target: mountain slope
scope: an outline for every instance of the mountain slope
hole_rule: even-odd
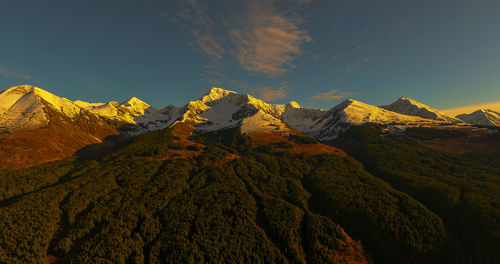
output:
[[[428,208],[439,215],[456,238],[454,244],[463,247],[457,253],[466,256],[467,261],[455,263],[498,263],[500,259],[500,195],[500,147],[492,148],[491,151],[464,155],[450,154],[445,151],[428,148],[423,144],[421,139],[412,139],[406,136],[391,136],[384,132],[379,126],[365,125],[354,127],[337,139],[337,144],[345,144],[351,141],[349,153],[362,163],[367,171],[390,184],[394,188],[403,191],[422,203]],[[497,129],[494,135],[488,134],[482,136],[492,145],[500,146],[500,132]],[[461,138],[474,140],[478,135],[471,137],[464,137],[460,135],[450,135],[450,139]]]
[[[207,143],[196,157],[160,159],[164,155],[178,148],[170,128],[141,135],[128,145],[101,160],[89,161],[76,161],[68,160],[20,171],[0,171],[0,202],[0,238],[0,262],[44,263],[47,258],[59,263],[132,262],[153,263],[157,262],[306,263],[368,263],[367,255],[372,256],[377,263],[456,263],[453,249],[447,247],[449,239],[444,225],[438,217],[412,198],[365,172],[362,165],[351,158],[332,155],[311,156],[297,155],[285,151],[271,153],[256,147],[234,128],[234,136],[212,134],[213,138],[229,139],[222,142]],[[234,157],[221,165],[229,156]],[[355,240],[349,236],[355,234]]]
[[[118,134],[116,128],[106,120],[87,111],[67,99],[58,97],[43,90],[32,86],[19,86],[10,88],[0,93],[0,146],[0,168],[22,168],[65,158],[75,154],[80,149],[91,144],[101,143],[105,137]]]
[[[317,111],[309,110],[312,114],[313,118],[306,118],[304,123],[300,124],[300,119],[295,119],[295,126],[301,128],[303,133],[321,140],[333,139],[353,125],[360,125],[365,123],[369,123],[389,124],[393,123],[409,125],[432,124],[433,120],[426,119],[419,117],[404,115],[400,114],[354,100],[350,99],[341,103],[327,111]],[[286,119],[291,118],[285,113]],[[304,114],[308,117],[308,112]]]
[[[123,128],[123,132],[130,134],[139,134],[147,131],[164,128],[172,123],[168,122],[177,114],[178,108],[171,106],[166,107],[163,109],[157,109],[151,106],[137,98],[133,97],[126,101],[119,103],[114,101],[106,103],[89,103],[81,101],[75,101],[75,103],[92,113],[101,117],[115,122],[115,126],[118,128]]]
[[[45,108],[50,108],[56,112],[71,118],[81,113],[80,108],[67,99],[58,97],[39,88],[27,85],[9,88],[0,93],[0,127],[10,131],[31,129],[43,127],[47,125],[49,121]]]
[[[248,94],[239,94],[235,92],[218,88],[212,88],[208,92],[198,99],[188,103],[183,107],[168,106],[162,109],[157,109],[134,97],[122,103],[115,102],[103,103],[89,103],[81,101],[72,102],[66,99],[56,98],[54,105],[61,106],[62,112],[70,117],[83,109],[111,122],[124,133],[135,135],[157,129],[168,127],[178,122],[187,122],[194,125],[196,131],[213,131],[224,128],[243,126],[243,131],[262,132],[267,133],[280,131],[287,134],[291,128],[311,136],[326,139],[335,137],[351,125],[357,125],[368,122],[372,122],[385,124],[392,123],[411,124],[423,123],[430,125],[442,121],[457,121],[457,119],[450,118],[436,110],[408,98],[402,98],[390,105],[384,107],[395,111],[391,111],[352,100],[343,102],[328,111],[302,108],[299,104],[293,101],[287,104],[269,104]],[[46,124],[48,120],[38,116],[40,108],[36,103],[32,103],[31,115],[22,114],[27,104],[20,101],[21,111],[12,106],[10,117],[4,119],[4,126],[15,127],[29,127],[23,124]],[[17,98],[15,94],[3,101],[4,108],[9,108],[12,100]],[[37,87],[34,94],[47,93]]]
[[[187,137],[195,133],[211,132],[223,129],[241,127],[243,133],[250,134],[264,144],[269,139],[287,141],[289,136],[305,134],[320,140],[331,140],[352,126],[371,122],[382,124],[395,124],[401,126],[430,126],[441,125],[452,120],[436,110],[407,98],[402,98],[391,105],[385,107],[408,114],[401,114],[354,100],[347,100],[327,111],[304,108],[294,101],[287,104],[269,104],[248,94],[241,94],[219,88],[212,88],[197,100],[191,101],[182,107],[170,106],[160,109],[155,108],[134,97],[121,103],[113,101],[106,103],[91,103],[80,101],[73,102],[67,99],[58,97],[39,88],[27,85],[10,88],[0,93],[0,133],[11,133],[11,137],[30,134],[28,142],[36,137],[37,132],[33,130],[51,127],[54,131],[60,126],[67,124],[74,127],[73,131],[68,131],[69,135],[76,134],[79,139],[71,140],[82,144],[67,144],[72,146],[65,155],[75,151],[77,146],[94,143],[109,135],[120,133],[125,136],[134,136],[148,132],[173,126],[190,127],[183,136]],[[58,140],[68,136],[59,135],[47,141],[65,142],[70,139]],[[86,132],[93,129],[102,132],[97,134]],[[82,124],[83,129],[71,124]],[[52,120],[66,120],[63,122],[56,122]]]
[[[266,103],[247,94],[239,94],[235,92],[217,88],[212,88],[202,97],[185,105],[176,119],[176,122],[184,122],[192,124],[197,132],[209,132],[228,128],[241,127],[243,132],[248,134],[257,133],[274,133],[289,134],[293,129],[279,118],[288,108],[300,107],[294,102],[284,105]]]
[[[500,126],[500,113],[489,109],[481,109],[469,114],[462,114],[455,117],[464,121],[472,124],[490,126]]]
[[[380,106],[381,108],[401,114],[420,117],[434,120],[452,122],[461,122],[455,118],[448,116],[440,111],[407,97],[402,97],[389,105]]]
[[[400,114],[354,100],[347,100],[328,111],[302,108],[299,104],[293,101],[288,104],[268,104],[249,95],[236,93],[218,88],[212,88],[209,92],[199,99],[191,102],[185,106],[179,121],[189,121],[197,124],[196,129],[200,131],[213,131],[224,128],[242,126],[244,133],[289,133],[292,129],[321,140],[334,138],[352,125],[358,125],[369,122],[385,124],[396,123],[410,125],[426,125],[441,124],[440,121]]]

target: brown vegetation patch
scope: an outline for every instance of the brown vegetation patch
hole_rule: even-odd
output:
[[[20,169],[30,167],[44,163],[63,159],[72,156],[79,150],[89,145],[94,144],[101,143],[105,137],[120,134],[112,125],[104,123],[100,124],[95,124],[96,120],[90,120],[83,118],[77,118],[73,120],[56,113],[49,113],[51,121],[47,127],[24,131],[17,131],[10,133],[0,135],[0,168]]]
[[[342,228],[342,231],[347,240],[341,242],[342,247],[346,250],[336,252],[335,261],[348,264],[366,264],[370,263],[365,255],[365,252],[362,246],[360,241],[354,241]]]
[[[286,135],[279,133],[255,133],[247,135],[251,137],[253,145],[256,147],[263,146],[267,146],[275,144],[275,152],[288,151],[293,153],[309,155],[315,155],[327,153],[328,154],[333,154],[344,157],[348,154],[338,148],[320,143],[310,144],[302,144],[295,141],[289,139]],[[289,148],[283,148],[279,147],[279,143],[286,142],[290,143],[293,146]]]
[[[458,154],[475,153],[495,153],[500,152],[500,139],[498,138],[489,137],[488,135],[481,135],[467,138],[441,138],[426,140],[418,141],[424,146],[436,150],[448,153]]]
[[[200,155],[203,151],[203,150],[194,151],[190,150],[182,149],[169,149],[168,152],[161,156],[155,157],[146,157],[145,159],[149,161],[156,161],[160,160],[161,161],[173,159],[181,159],[195,157]]]
[[[222,166],[231,161],[242,157],[236,154],[229,154],[228,156],[224,157],[224,159],[219,161],[213,162],[208,162],[207,165],[218,166]]]
[[[58,262],[59,260],[59,258],[55,256],[51,255],[47,255],[47,259],[46,263],[49,264],[53,264]]]
[[[176,137],[177,138],[173,140],[174,143],[181,144],[187,147],[191,146],[195,146],[199,148],[203,148],[206,146],[204,145],[193,141],[189,139],[193,134],[195,130],[194,126],[195,125],[189,122],[177,122],[172,126],[172,130],[171,131],[172,135]]]

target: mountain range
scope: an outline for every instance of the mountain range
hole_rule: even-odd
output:
[[[65,99],[36,87],[24,85],[10,88],[0,93],[0,263],[323,263],[464,263],[498,263],[500,239],[500,142],[497,112],[481,110],[469,115],[452,117],[405,96],[388,105],[376,106],[349,99],[327,110],[305,108],[295,101],[284,104],[270,104],[247,94],[215,88],[181,107],[171,105],[158,109],[134,97],[123,102],[93,103]]]
[[[146,132],[186,123],[193,130],[189,133],[208,132],[240,126],[244,134],[278,134],[283,136],[300,133],[321,140],[332,140],[352,126],[367,123],[376,123],[389,125],[391,129],[401,131],[408,127],[422,126],[435,127],[451,126],[456,127],[466,127],[470,124],[494,126],[500,125],[500,114],[491,110],[480,110],[469,115],[465,114],[451,117],[435,109],[409,98],[403,97],[391,104],[378,107],[350,99],[344,101],[328,110],[302,108],[295,100],[287,104],[269,104],[248,94],[242,94],[214,87],[198,99],[190,102],[181,107],[170,105],[160,109],[155,108],[135,97],[120,103],[114,101],[106,103],[90,103],[78,100],[74,101],[59,97],[40,88],[28,85],[23,85],[10,88],[0,92],[0,142],[3,147],[0,151],[0,167],[10,167],[19,168],[38,164],[71,156],[78,150],[86,146],[103,142],[104,139],[114,135],[135,136]]]

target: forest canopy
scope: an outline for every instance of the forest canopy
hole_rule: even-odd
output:
[[[498,157],[451,156],[428,149],[405,139],[383,135],[380,129],[367,126],[356,128],[346,134],[346,139],[362,142],[352,158],[329,155],[308,156],[286,152],[269,152],[252,146],[251,139],[236,129],[217,134],[200,135],[195,139],[206,146],[201,155],[187,158],[161,159],[161,155],[179,146],[172,145],[175,138],[169,128],[140,136],[117,151],[99,160],[81,160],[74,158],[17,171],[0,170],[0,263],[46,263],[48,256],[61,262],[82,263],[197,263],[204,262],[285,263],[339,263],[368,260],[378,263],[459,263],[470,257],[484,263],[494,263],[498,256],[494,250],[499,237],[499,182]],[[214,163],[234,154],[239,156],[221,166]]]

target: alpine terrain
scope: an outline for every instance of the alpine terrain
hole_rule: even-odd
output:
[[[212,88],[200,97],[181,106],[153,107],[135,97],[124,102],[92,103],[64,99],[34,86],[22,85],[0,92],[0,263],[465,263],[500,263],[500,142],[497,112],[481,111],[453,118],[419,102],[403,97],[389,105],[379,107],[348,99],[328,110],[304,108],[295,101],[284,104],[270,104],[252,96],[218,88]]]
[[[469,123],[487,126],[500,126],[500,113],[497,112],[489,109],[481,109],[469,114],[463,114],[457,115],[457,118]]]

